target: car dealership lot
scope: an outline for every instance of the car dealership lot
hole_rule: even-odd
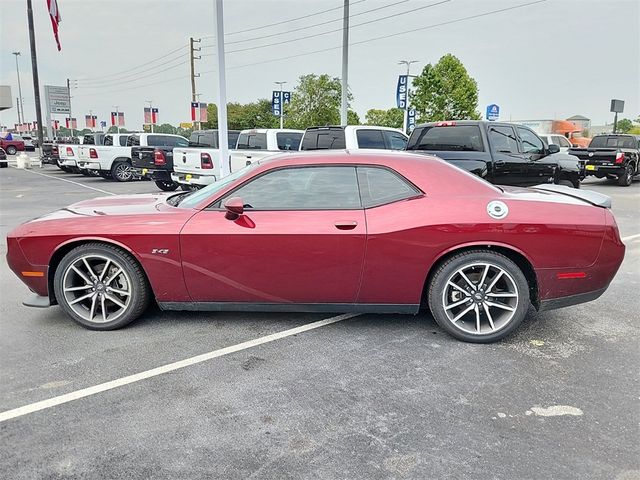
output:
[[[467,345],[444,334],[429,316],[361,315],[269,342],[1,422],[0,468],[10,478],[258,478],[633,478],[638,473],[638,331],[640,238],[628,238],[626,259],[609,290],[596,302],[531,316],[515,336],[494,345]],[[332,315],[290,314],[151,312],[127,328],[109,333],[84,330],[66,317],[58,306],[43,311],[20,306],[27,288],[0,261],[0,413],[324,319]],[[1,231],[3,236],[18,223],[79,200],[107,194],[157,192],[153,182],[120,183],[67,174],[53,167],[23,171],[12,168],[0,171]],[[640,235],[640,182],[626,188],[601,180],[588,180],[583,187],[611,195],[622,237]]]

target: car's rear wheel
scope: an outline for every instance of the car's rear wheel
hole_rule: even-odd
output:
[[[631,163],[628,163],[625,168],[625,170],[623,174],[618,177],[618,185],[621,186],[629,186],[631,185],[633,181],[634,167]]]
[[[155,181],[156,186],[161,190],[164,191],[174,191],[178,188],[179,184],[175,182],[168,180],[157,180],[159,181]]]
[[[107,171],[104,171],[100,170],[99,172],[98,170],[98,175],[103,178],[106,179],[111,179],[111,173]]]
[[[111,169],[111,177],[119,182],[127,182],[132,180],[133,176],[133,172],[132,167],[130,163],[126,161],[119,161],[114,163]]]
[[[488,343],[497,341],[507,336],[515,330],[524,319],[529,305],[529,286],[526,278],[518,266],[508,258],[498,253],[482,250],[472,250],[455,255],[444,262],[433,275],[428,291],[428,300],[430,309],[437,323],[452,336],[464,341],[478,343]]]
[[[15,155],[17,152],[17,151],[16,147],[12,146],[8,146],[6,150],[7,154],[11,155]]]
[[[64,257],[56,270],[54,278],[54,289],[57,301],[63,309],[76,322],[90,329],[99,330],[109,330],[121,328],[139,317],[146,308],[150,300],[150,289],[145,275],[140,266],[132,256],[116,247],[98,243],[90,243],[75,248]]]
[[[195,191],[201,188],[200,186],[196,185],[192,185],[180,184],[180,188],[184,191]]]

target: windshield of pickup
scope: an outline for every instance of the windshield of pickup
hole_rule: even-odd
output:
[[[408,150],[449,151],[475,151],[480,152],[484,151],[480,128],[476,125],[452,125],[439,127],[435,126],[427,126],[415,130],[410,138],[406,148]]]
[[[212,196],[223,189],[236,180],[246,175],[259,165],[259,162],[255,162],[227,176],[222,178],[211,184],[201,189],[184,196],[186,194],[181,194],[171,197],[168,202],[171,205],[183,208],[193,208],[202,202],[207,198]],[[172,201],[173,199],[177,199],[177,201]]]
[[[633,136],[622,136],[618,135],[612,136],[606,136],[595,136],[589,144],[589,148],[627,148],[632,149],[636,147],[636,142]]]

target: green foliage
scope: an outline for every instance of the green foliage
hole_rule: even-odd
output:
[[[365,117],[367,125],[384,126],[394,128],[402,128],[405,110],[397,108],[392,108],[387,110],[375,109],[371,109],[367,111]]]
[[[266,99],[260,99],[255,102],[244,104],[233,102],[227,104],[227,121],[228,129],[235,130],[240,130],[254,128],[279,128],[279,118],[273,115],[271,111],[271,102]],[[202,129],[216,129],[218,125],[217,112],[217,106],[214,104],[209,104],[207,108],[208,112],[208,121],[202,124]]]
[[[336,125],[340,124],[341,88],[340,78],[333,78],[326,74],[319,75],[309,74],[300,77],[299,82],[292,95],[291,103],[287,112],[286,127],[304,129],[311,126]],[[352,101],[352,96],[349,92],[348,101]],[[354,111],[351,115],[351,120],[355,120]]]
[[[478,105],[478,92],[477,83],[469,74],[458,58],[451,54],[446,54],[434,65],[429,64],[425,66],[421,74],[413,80],[414,91],[411,97],[411,103],[416,109],[419,122],[470,119],[480,119],[482,115],[477,111]]]
[[[350,125],[360,125],[360,119],[358,115],[355,111],[351,110],[347,110],[347,124]]]
[[[106,133],[118,133],[118,127],[116,126],[111,126],[107,129]],[[120,127],[119,132],[120,133],[131,133],[131,131],[123,127]],[[89,131],[88,131],[89,133],[91,132]]]
[[[633,126],[627,133],[634,135],[640,135],[640,126]]]
[[[622,119],[617,122],[616,130],[616,133],[627,133],[633,128],[633,124],[631,120],[626,118]]]

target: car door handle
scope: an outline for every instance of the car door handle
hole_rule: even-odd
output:
[[[339,222],[335,222],[335,227],[340,230],[350,230],[354,229],[357,225],[358,223],[355,221],[337,221]]]

